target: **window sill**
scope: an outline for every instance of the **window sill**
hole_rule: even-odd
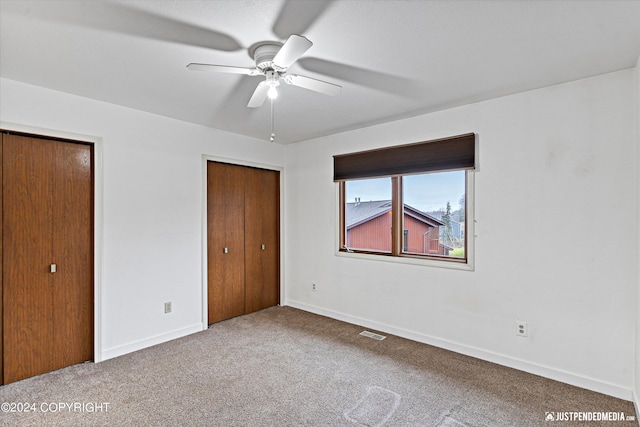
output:
[[[474,266],[472,261],[468,258],[466,262],[454,259],[450,260],[427,258],[411,256],[394,256],[382,254],[378,254],[354,252],[350,252],[342,250],[336,250],[336,256],[349,258],[405,264],[451,269],[455,270],[474,271]]]

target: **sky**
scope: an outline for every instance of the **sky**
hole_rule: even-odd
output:
[[[459,209],[459,199],[465,192],[465,171],[452,171],[427,174],[405,176],[403,180],[404,194],[404,203],[425,212],[435,211],[446,207],[447,202],[450,202],[452,211]],[[346,194],[347,202],[354,202],[356,197],[360,197],[360,201],[385,200],[391,200],[391,178],[377,178],[375,179],[368,179],[348,181],[346,187]]]

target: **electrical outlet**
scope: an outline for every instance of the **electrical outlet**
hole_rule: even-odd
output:
[[[312,291],[315,291],[313,292],[317,291],[317,284],[314,282],[312,282]]]
[[[164,305],[164,313],[167,314],[172,312],[172,303],[170,302],[165,302]]]
[[[516,335],[522,337],[527,337],[528,335],[528,331],[527,322],[517,320],[516,323]]]

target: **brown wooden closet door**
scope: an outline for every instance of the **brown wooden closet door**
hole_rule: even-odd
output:
[[[4,379],[7,383],[43,373],[54,369],[52,350],[53,320],[52,275],[48,269],[53,261],[51,257],[52,207],[51,177],[53,173],[50,160],[52,155],[51,143],[44,140],[15,136],[5,136],[3,143],[3,162],[4,237],[3,300],[4,328]]]
[[[3,157],[4,135],[0,133],[0,304],[2,304],[3,298],[3,242],[3,210],[2,205],[3,199],[1,189],[3,172]],[[4,366],[3,357],[3,337],[0,335],[0,384],[4,384],[4,377],[3,370]],[[0,334],[3,333],[3,314],[0,306]]]
[[[244,267],[244,172],[242,167],[208,161],[207,180],[208,276],[208,324],[213,323],[243,314],[245,306]]]
[[[55,173],[52,180],[53,204],[53,246],[52,259],[57,265],[57,273],[51,274],[53,282],[54,325],[56,338],[54,352],[57,356],[55,360],[55,369],[93,359],[93,311],[94,307],[93,284],[93,222],[92,147],[87,145],[58,142],[53,142],[53,157]]]
[[[4,384],[93,358],[93,328],[93,250],[91,242],[92,230],[91,220],[78,221],[80,217],[92,217],[91,201],[93,188],[90,155],[88,160],[85,150],[89,147],[36,138],[4,134],[3,141],[3,285],[3,344]],[[81,168],[71,172],[59,164]],[[85,273],[75,277],[78,264]],[[58,272],[52,273],[49,266],[56,263]]]
[[[252,312],[277,305],[279,301],[279,194],[279,171],[246,168],[245,203],[245,291],[246,295],[245,304],[246,313]]]

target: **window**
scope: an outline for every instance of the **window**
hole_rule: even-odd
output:
[[[468,134],[457,137],[343,155],[334,157],[334,179],[339,185],[340,219],[339,248],[344,252],[465,264],[469,263],[469,245],[467,240],[473,195],[472,186],[472,170],[475,166],[475,134]]]
[[[346,229],[344,247],[363,251],[391,253],[392,247],[391,198],[391,178],[385,178],[369,179],[345,182],[345,188],[346,200],[344,212]]]
[[[403,251],[406,252],[409,250],[409,239],[408,241],[409,235],[409,230],[405,229],[404,231],[403,229]]]
[[[402,184],[403,227],[419,238],[413,240],[409,246],[405,245],[403,253],[412,254],[433,255],[456,258],[465,258],[465,244],[462,232],[464,228],[466,208],[466,172],[462,170],[443,172],[404,176],[400,177]]]

